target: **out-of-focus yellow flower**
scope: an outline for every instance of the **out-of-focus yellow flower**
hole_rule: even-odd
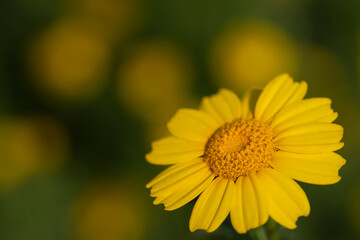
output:
[[[47,96],[54,96],[60,99],[71,100],[88,100],[95,97],[101,93],[105,84],[105,75],[109,62],[109,50],[103,39],[86,30],[81,23],[72,19],[63,19],[50,27],[35,40],[30,50],[30,69],[34,74],[34,79],[38,88],[42,90]]]
[[[37,173],[47,172],[55,169],[61,165],[67,157],[68,151],[68,139],[65,131],[62,125],[55,120],[48,117],[41,116],[30,118],[18,118],[14,117],[2,118],[0,121],[0,186],[2,188],[14,185],[20,182],[30,176]]]
[[[85,27],[92,31],[99,36],[111,42],[123,37],[127,34],[129,34],[135,30],[141,21],[141,7],[140,0],[74,0],[70,6],[70,15],[75,17],[85,23]]]
[[[136,114],[142,117],[153,126],[157,123],[164,124],[172,113],[175,108],[186,105],[191,102],[191,98],[188,94],[193,74],[189,57],[172,43],[164,40],[154,40],[137,46],[127,60],[120,68],[118,82],[118,94],[119,98],[127,108]]]
[[[1,187],[18,182],[38,169],[40,163],[41,155],[40,144],[41,146],[40,140],[35,130],[30,124],[17,119],[2,119],[0,123],[0,154],[1,158],[0,177],[0,183]]]
[[[98,182],[89,186],[79,198],[75,204],[74,209],[74,216],[77,238],[79,240],[120,240],[118,239],[134,240],[141,239],[144,233],[145,213],[138,195],[122,184],[108,181]]]
[[[308,46],[304,47],[303,56],[303,69],[302,74],[303,78],[308,79],[312,86],[312,90],[315,92],[325,92],[330,93],[330,97],[335,97],[341,101],[347,98],[348,92],[346,88],[346,72],[343,64],[340,60],[335,54],[328,50],[318,46]]]
[[[252,22],[231,26],[215,43],[212,50],[211,68],[219,85],[237,90],[242,91],[251,87],[263,87],[267,80],[285,71],[288,72],[296,73],[298,68],[297,64],[297,52],[296,45],[292,39],[284,32],[280,29],[267,23]]]
[[[143,109],[138,112],[160,103],[165,104],[164,100],[172,99],[183,94],[184,90],[187,90],[191,76],[191,71],[187,57],[176,46],[169,42],[162,40],[155,40],[136,47],[128,59],[120,69],[119,74],[119,82],[118,89],[119,97],[127,104],[135,110],[139,107]],[[147,111],[153,111],[152,108]]]

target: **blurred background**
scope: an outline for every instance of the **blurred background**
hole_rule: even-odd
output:
[[[167,134],[165,124],[179,107],[197,107],[202,96],[215,93],[219,87],[227,87],[241,94],[249,87],[261,87],[278,74],[287,72],[298,81],[305,80],[309,83],[308,97],[330,97],[333,101],[333,107],[339,114],[337,122],[345,127],[344,148],[339,152],[349,161],[340,171],[343,180],[332,186],[321,186],[301,184],[308,196],[312,209],[309,217],[299,219],[297,229],[293,231],[280,228],[282,239],[331,240],[360,239],[360,155],[358,151],[360,142],[360,1],[304,0],[209,1],[175,0],[52,0],[4,0],[0,5],[0,239],[9,240],[85,240],[240,239],[227,222],[211,235],[200,231],[189,233],[188,224],[193,202],[173,212],[166,212],[162,206],[154,206],[145,184],[164,168],[148,164],[144,158],[152,141]]]

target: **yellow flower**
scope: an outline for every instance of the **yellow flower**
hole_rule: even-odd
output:
[[[60,19],[60,20],[35,39],[29,50],[29,64],[34,83],[39,90],[47,97],[55,98],[56,100],[83,101],[89,101],[99,96],[103,91],[106,85],[105,75],[108,69],[110,54],[109,47],[103,39],[90,31],[80,22],[75,19],[69,18]]]
[[[59,121],[48,116],[41,115],[24,117],[9,116],[0,118],[0,189],[1,191],[10,187],[14,187],[26,180],[33,175],[51,173],[58,169],[64,164],[68,157],[69,151],[69,137],[65,128]]]
[[[84,27],[92,31],[96,35],[111,43],[116,43],[116,41],[122,40],[130,35],[134,32],[136,32],[142,21],[142,16],[143,14],[141,1],[137,0],[76,0],[72,1],[69,1],[69,14],[74,17],[85,23]]]
[[[165,39],[153,39],[138,45],[132,50],[127,59],[119,68],[117,83],[117,92],[119,100],[123,103],[126,108],[144,120],[148,134],[150,139],[164,135],[166,129],[164,126],[173,110],[187,103],[192,103],[192,97],[188,94],[194,74],[191,63],[191,59],[180,47]]]
[[[117,240],[121,239],[134,240],[138,240],[143,239],[144,232],[146,224],[147,213],[143,206],[140,195],[136,192],[137,188],[130,188],[128,181],[124,182],[120,181],[119,182],[108,180],[101,180],[87,186],[81,194],[77,198],[72,209],[72,214],[75,233],[78,240]]]
[[[299,65],[299,55],[296,42],[284,31],[276,26],[266,22],[243,22],[245,23],[236,24],[230,27],[222,34],[216,40],[211,49],[210,54],[210,68],[215,77],[216,83],[240,91],[248,89],[250,87],[261,87],[272,77],[284,72],[297,72]]]
[[[296,83],[288,74],[282,74],[267,84],[263,90],[249,90],[241,100],[231,91],[222,88],[218,94],[203,98],[200,109],[180,109],[166,125],[172,136],[153,142],[153,151],[145,156],[150,163],[162,165],[174,164],[147,184],[147,188],[151,188],[151,196],[156,198],[154,204],[164,204],[166,210],[174,210],[184,205],[200,195],[193,209],[190,221],[190,230],[204,229],[209,232],[216,230],[230,213],[232,225],[238,233],[242,233],[262,225],[271,217],[286,228],[293,229],[299,216],[307,216],[310,211],[309,202],[303,190],[293,179],[307,183],[320,184],[331,184],[339,181],[338,171],[345,161],[341,156],[333,152],[342,148],[343,127],[332,123],[338,116],[331,108],[331,100],[327,98],[312,98],[303,100],[307,90],[306,82]]]

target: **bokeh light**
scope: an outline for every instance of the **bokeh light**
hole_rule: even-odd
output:
[[[177,107],[189,105],[191,102],[190,88],[192,80],[194,76],[190,57],[172,42],[162,39],[158,39],[139,44],[129,55],[126,61],[120,66],[118,78],[117,92],[120,100],[127,108],[135,114],[144,118],[151,128],[153,134],[149,134],[153,137],[159,136],[164,133],[164,127],[165,123],[174,112]],[[163,127],[163,131],[158,129]]]
[[[84,27],[91,31],[95,34],[112,43],[123,38],[132,33],[138,28],[141,23],[142,7],[141,0],[73,0],[68,7],[68,15],[75,17],[80,21],[84,23]]]
[[[317,46],[304,46],[303,49],[302,65],[303,70],[301,75],[302,79],[306,79],[311,85],[310,93],[315,92],[321,93],[325,90],[328,97],[345,98],[347,85],[343,84],[347,76],[346,70],[342,61],[334,53],[327,49]],[[326,83],[334,87],[328,89],[323,87]]]
[[[217,81],[217,86],[226,86],[241,91],[253,87],[263,87],[265,83],[274,77],[284,72],[288,72],[293,75],[297,73],[298,67],[298,54],[295,42],[292,39],[287,33],[274,25],[264,22],[242,22],[244,23],[233,24],[221,34],[214,44],[212,51],[211,68]]]
[[[86,30],[81,23],[73,19],[69,19],[65,18],[57,22],[52,25],[36,38],[30,47],[29,54],[29,59],[30,69],[34,76],[34,83],[39,90],[47,97],[51,96],[61,100],[73,101],[76,100],[88,100],[96,97],[101,93],[105,86],[105,78],[110,56],[110,50],[102,38]]]
[[[127,183],[107,180],[97,180],[99,181],[89,184],[78,198],[73,209],[77,240],[116,240],[120,239],[135,240],[142,239],[144,232],[146,214],[138,193],[134,192],[131,188],[125,186]]]
[[[69,140],[65,128],[57,121],[47,116],[35,116],[23,118],[19,117],[9,116],[0,119],[0,158],[2,159],[0,162],[0,188],[4,189],[17,184],[35,174],[47,173],[52,172],[62,166],[67,159],[69,152]]]

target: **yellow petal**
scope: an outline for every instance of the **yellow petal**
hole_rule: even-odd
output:
[[[235,187],[234,182],[230,180],[218,177],[208,186],[200,196],[195,205],[190,219],[189,227],[192,232],[198,229],[203,229],[209,232],[215,231],[221,224],[225,219],[229,213],[233,203]]]
[[[171,211],[176,209],[184,205],[192,200],[200,194],[205,189],[206,189],[213,180],[215,176],[208,168],[205,168],[195,174],[191,175],[187,184],[182,185],[178,190],[165,198],[162,202],[165,206],[165,210]]]
[[[246,91],[241,100],[242,105],[242,109],[241,118],[245,119],[249,119],[254,117],[253,116],[255,111],[255,106],[258,99],[261,93],[261,90],[259,89],[251,89],[247,91]]]
[[[205,163],[202,159],[199,158],[194,160],[176,164],[170,167],[169,167],[159,174],[152,180],[146,185],[146,189],[154,186],[159,183],[163,182],[166,184],[168,178],[170,178],[179,174],[180,174],[181,177],[181,174],[186,172],[191,171],[194,169],[199,169],[203,167]]]
[[[337,112],[333,112],[333,113],[329,115],[318,120],[318,122],[326,122],[331,123],[337,119],[338,115],[338,113]]]
[[[150,196],[155,197],[161,197],[168,196],[174,192],[178,190],[191,179],[192,175],[196,175],[198,172],[208,168],[207,164],[203,162],[204,163],[198,163],[194,165],[187,166],[186,168],[182,168],[175,172],[174,172],[156,183],[151,187]]]
[[[169,177],[163,179],[159,182],[154,184],[154,187],[156,187],[160,184],[162,184],[161,188],[155,191],[152,191],[151,196],[157,198],[154,200],[154,204],[158,204],[162,203],[165,205],[165,209],[170,211],[178,208],[184,205],[192,200],[200,194],[211,182],[215,176],[210,170],[205,162],[200,169],[196,166],[192,169],[187,170],[183,168],[177,172],[172,172],[172,178],[176,181],[169,180]]]
[[[239,177],[236,182],[235,201],[233,208],[231,210],[231,220],[235,230],[239,233],[244,233],[251,229],[258,227],[264,224],[267,220],[269,215],[268,210],[268,205],[266,189],[262,185],[257,176],[257,174],[253,175],[244,177]]]
[[[255,108],[255,118],[261,120],[265,122],[270,121],[276,113],[286,105],[298,88],[298,85],[294,83],[291,77],[287,74],[282,74],[270,82],[264,89],[259,97],[258,101]]]
[[[305,97],[308,87],[307,83],[303,81],[299,83],[293,83],[295,84],[295,88],[294,91],[287,102],[284,106],[286,106],[301,100]]]
[[[325,144],[320,144],[300,145],[284,145],[278,146],[279,149],[283,151],[294,153],[312,154],[313,153],[326,153],[335,151],[341,149],[344,145],[344,143],[340,142],[341,143]]]
[[[332,120],[332,118],[328,118],[333,114],[330,104],[331,104],[331,100],[327,98],[312,98],[300,101],[299,101],[289,105],[281,110],[274,118],[271,123],[271,125],[275,134],[279,133],[285,129],[298,125],[307,123],[316,122],[326,122],[331,123],[327,120]]]
[[[277,93],[277,92],[281,87],[283,85],[287,82],[292,81],[292,80],[288,74],[282,74],[271,81],[267,84],[260,95],[255,108],[255,117],[260,120],[262,116],[272,99]]]
[[[166,165],[178,163],[195,159],[203,155],[204,151],[205,143],[201,142],[192,142],[180,139],[173,137],[167,137],[152,143],[152,151],[148,154],[146,156],[147,161],[153,164]]]
[[[209,114],[221,124],[232,121],[235,119],[240,118],[241,112],[241,104],[239,99],[235,93],[229,90],[225,89],[221,89],[218,93],[209,97],[204,97],[200,106],[200,110],[201,110]]]
[[[313,144],[316,145],[331,144],[338,143],[342,139],[343,135],[343,127],[339,125],[330,123],[311,123],[307,124],[303,124],[285,130],[276,136],[274,140],[277,147],[281,149],[281,146],[288,145],[309,145]]]
[[[290,81],[285,82],[278,90],[269,103],[267,107],[262,115],[261,119],[265,122],[270,121],[273,117],[281,108],[285,106],[293,91],[295,90],[296,86],[294,82],[289,80]]]
[[[173,174],[162,181],[157,183],[151,188],[151,192],[150,196],[155,197],[159,197],[168,196],[176,192],[181,190],[186,184],[191,183],[192,179],[194,181],[198,174],[199,175],[205,175],[209,173],[207,164],[202,164],[204,165],[199,165],[195,166],[190,169],[183,169],[183,170]],[[206,175],[203,179],[207,177]]]
[[[296,228],[296,222],[299,216],[308,216],[310,210],[310,206],[306,195],[299,185],[295,181],[273,169],[269,168],[263,170],[259,172],[259,181],[266,187],[268,196],[269,204],[269,212],[271,217],[277,222],[287,228],[291,229]]]
[[[274,154],[272,166],[275,169],[281,172],[287,176],[299,181],[315,184],[332,184],[337,182],[341,179],[338,175],[339,169],[344,165],[346,161],[341,156],[337,154],[332,152],[328,153],[316,154],[301,154],[279,151]]]
[[[207,140],[220,125],[208,114],[202,111],[191,109],[179,109],[173,118],[168,122],[167,126],[170,132],[175,136],[182,139],[190,141],[203,142],[205,143]]]

